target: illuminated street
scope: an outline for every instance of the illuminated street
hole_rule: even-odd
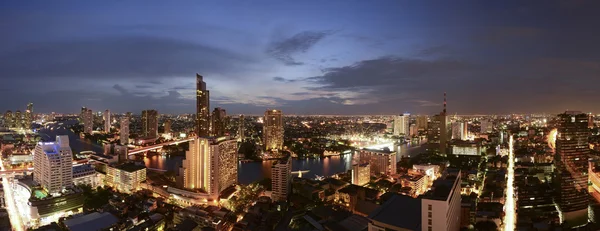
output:
[[[13,230],[20,231],[26,230],[25,229],[16,208],[15,201],[13,196],[13,192],[12,187],[8,179],[8,177],[4,176],[2,178],[2,184],[4,191],[5,202],[7,211],[9,215],[10,220]],[[0,167],[3,172],[5,170],[4,165],[0,157]],[[0,155],[1,157],[1,152]]]
[[[505,214],[503,223],[504,225],[504,230],[509,231],[515,230],[516,214],[516,206],[514,198],[514,161],[513,138],[512,134],[509,139],[509,153],[507,175],[507,184],[505,206]]]

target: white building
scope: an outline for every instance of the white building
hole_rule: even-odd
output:
[[[104,129],[105,133],[109,133],[110,132],[111,122],[111,114],[109,110],[107,110],[109,109],[105,110],[103,115],[104,123]]]
[[[377,174],[392,175],[396,174],[396,152],[385,150],[361,149],[359,153],[359,157],[360,163],[370,163],[370,170],[372,174]]]
[[[409,120],[410,114],[401,114],[403,115],[398,115],[394,117],[394,124],[393,135],[397,136],[402,135],[409,135],[409,124],[410,118]]]
[[[84,130],[83,131],[84,133],[91,134],[93,131],[93,114],[91,109],[85,109],[83,115]]]
[[[291,181],[292,177],[291,172],[292,166],[291,157],[286,157],[285,159],[277,161],[272,167],[271,171],[272,187],[272,192],[271,197],[273,201],[283,201],[287,200],[287,198],[291,190]]]
[[[284,138],[283,113],[279,110],[267,110],[264,115],[263,130],[263,142],[266,150],[282,150],[283,146]]]
[[[129,117],[125,116],[120,118],[120,141],[121,145],[125,145],[129,144]]]
[[[186,157],[180,169],[180,174],[179,185],[184,188],[192,190],[201,189],[207,192],[212,199],[218,197],[219,193],[228,187],[237,183],[237,141],[228,137],[212,138],[200,138],[200,137],[190,142],[190,148],[186,153]]]
[[[369,183],[370,181],[370,167],[368,163],[364,163],[362,164],[356,164],[352,166],[352,184],[362,186]]]
[[[452,139],[465,140],[467,140],[468,128],[467,123],[465,122],[456,122],[452,123]]]
[[[458,170],[448,169],[442,178],[435,181],[432,187],[432,190],[425,194],[421,200],[421,223],[422,230],[427,231],[432,230],[439,231],[456,231],[460,230],[461,204],[461,192],[460,183],[461,185],[460,171]]]
[[[89,185],[93,188],[103,185],[100,179],[99,175],[94,168],[94,167],[89,164],[82,164],[84,165],[79,165],[73,166],[73,181],[74,185]]]
[[[36,146],[34,152],[34,181],[38,183],[51,194],[60,193],[63,189],[68,188],[73,185],[72,164],[72,151],[69,145],[69,140],[68,136],[64,135],[56,137],[56,142],[39,142]]]
[[[141,189],[141,183],[146,180],[146,167],[142,165],[138,165],[130,162],[131,163],[127,163],[115,166],[107,165],[106,169],[106,173],[105,180],[106,185],[110,186],[121,192],[130,193],[134,192]]]

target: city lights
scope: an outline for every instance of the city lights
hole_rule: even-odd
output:
[[[516,207],[514,191],[514,162],[513,137],[512,134],[509,138],[509,155],[508,159],[507,180],[506,196],[505,205],[505,214],[503,223],[505,231],[511,231],[515,230],[516,216]]]

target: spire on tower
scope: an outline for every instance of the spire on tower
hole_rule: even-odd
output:
[[[443,113],[445,116],[446,112],[446,103],[447,105],[446,100],[446,92],[444,92],[444,96],[443,109]]]

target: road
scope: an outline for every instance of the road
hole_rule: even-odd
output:
[[[514,163],[513,136],[511,135],[509,139],[509,155],[508,159],[507,180],[507,184],[505,206],[505,214],[503,223],[505,231],[511,231],[515,230],[516,216],[516,205],[514,193],[515,192],[514,183]]]
[[[24,231],[25,229],[22,221],[18,211],[16,207],[12,186],[7,176],[2,176],[2,184],[4,192],[4,196],[6,207],[9,217],[11,224],[13,230],[18,231]],[[5,171],[1,156],[2,156],[0,151],[0,170]]]

